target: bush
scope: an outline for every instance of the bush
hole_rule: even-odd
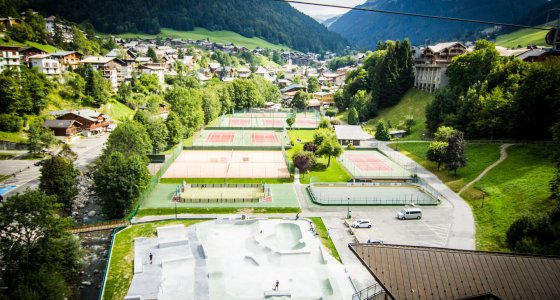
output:
[[[340,125],[341,123],[341,121],[337,119],[333,119],[332,121],[331,119],[331,125]]]
[[[23,126],[23,119],[19,116],[15,114],[0,114],[0,131],[13,132],[19,132]]]
[[[357,148],[351,143],[349,144],[348,144],[346,148],[348,149],[346,150],[354,150]]]

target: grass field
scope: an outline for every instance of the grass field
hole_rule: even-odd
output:
[[[547,31],[542,30],[530,29],[522,29],[511,33],[498,36],[495,41],[495,45],[510,48],[518,48],[518,46],[525,47],[529,44],[534,44],[540,46],[546,46],[545,38]]]
[[[27,139],[25,133],[23,132],[14,132],[16,133],[10,132],[6,132],[0,131],[0,140],[5,141],[17,143],[22,143],[26,142]]]
[[[335,158],[331,156],[330,166],[327,168],[328,157],[319,157],[316,164],[304,177],[300,177],[300,182],[306,184],[310,183],[310,178],[314,178],[315,181],[320,182],[345,182],[350,181],[351,177]],[[289,130],[288,133],[294,145],[291,149],[286,151],[290,160],[296,152],[303,150],[304,143],[312,141],[315,131],[311,130]],[[299,138],[301,142],[296,141]]]
[[[177,221],[165,221],[161,222],[136,225],[131,226],[123,230],[116,235],[111,253],[110,265],[107,274],[107,278],[104,290],[103,299],[123,299],[126,295],[132,280],[133,274],[134,242],[134,238],[139,237],[155,237],[157,227],[178,224],[188,226],[204,221],[202,220],[183,220]]]
[[[155,39],[158,35],[164,37],[198,40],[209,38],[211,42],[224,43],[233,43],[238,46],[243,46],[250,49],[254,49],[258,47],[276,50],[283,49],[287,50],[290,47],[269,43],[268,41],[258,38],[248,38],[231,31],[211,31],[204,28],[197,27],[192,31],[179,31],[162,27],[160,34],[156,35],[129,33],[117,35],[122,38],[134,38]]]
[[[0,153],[0,160],[8,160],[17,155],[13,153]]]
[[[489,172],[472,188],[468,190],[464,195],[472,207],[476,223],[476,231],[477,249],[492,251],[508,251],[505,244],[505,234],[510,226],[517,218],[527,214],[541,214],[546,213],[555,207],[556,202],[550,199],[549,183],[554,173],[554,164],[551,158],[551,150],[549,145],[515,145],[508,148],[508,158]],[[482,190],[486,194],[482,208]]]
[[[326,247],[331,255],[335,258],[342,263],[341,259],[337,250],[329,235],[327,230],[321,218],[315,217],[311,217],[313,218],[309,218],[312,220],[314,224],[316,233],[318,234],[324,247]]]
[[[427,142],[399,143],[398,147],[401,152],[414,160],[436,175],[453,190],[456,192],[479,175],[487,167],[499,159],[500,144],[467,144],[466,149],[466,154],[468,161],[467,167],[458,169],[456,175],[449,171],[443,169],[438,172],[436,163],[428,161],[426,157],[427,150],[430,143]],[[395,144],[391,145],[394,149]]]
[[[425,130],[426,117],[425,116],[425,108],[434,98],[433,94],[416,89],[410,89],[403,97],[399,103],[394,106],[379,110],[379,114],[376,118],[369,120],[365,128],[370,130],[374,130],[378,120],[382,119],[391,123],[392,126],[395,127],[405,120],[405,117],[410,114],[413,115],[416,125],[413,126],[410,134],[400,140],[418,140],[422,139],[422,135]]]
[[[39,49],[48,53],[56,52],[58,50],[56,47],[46,44],[42,44],[34,42],[28,41],[26,41],[23,43],[9,39],[6,41],[7,40],[2,40],[0,41],[3,45],[24,46],[30,46]]]
[[[130,108],[122,103],[121,103],[117,101],[111,101],[99,108],[99,111],[110,116],[113,120],[118,121],[129,119],[133,116],[135,112]]]

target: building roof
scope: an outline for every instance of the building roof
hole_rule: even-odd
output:
[[[48,128],[67,128],[71,127],[74,123],[80,124],[82,124],[74,120],[46,120],[43,124],[42,126]]]
[[[280,90],[281,93],[284,93],[296,90],[300,90],[305,89],[305,87],[301,85],[297,84],[292,84]]]
[[[393,299],[464,299],[485,296],[501,299],[560,299],[560,257],[550,257],[450,249],[440,248],[369,244],[350,244],[349,247],[368,269],[378,282]]]
[[[208,66],[212,69],[220,68],[221,66],[221,64],[220,63],[210,62],[212,63],[208,63]]]
[[[80,63],[89,64],[105,64],[110,62],[111,61],[116,59],[115,57],[97,56],[89,56],[80,61],[82,62]]]
[[[446,43],[440,43],[432,46],[428,46],[428,49],[435,53],[441,52],[443,50],[447,48],[449,48],[458,44],[464,48],[466,48],[462,43],[458,42],[448,42]]]
[[[58,51],[50,54],[53,56],[61,57],[69,55],[74,54],[74,53],[79,54],[81,55],[82,54],[76,51]]]
[[[371,135],[367,134],[366,132],[361,129],[363,128],[357,125],[336,125],[335,124],[334,129],[336,133],[336,137],[340,140],[368,140],[372,138]]]
[[[549,52],[545,49],[539,48],[535,49],[531,49],[521,54],[516,56],[517,58],[522,60],[526,60],[532,57],[539,57],[548,53]]]

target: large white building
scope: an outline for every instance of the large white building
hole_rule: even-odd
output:
[[[47,54],[40,54],[29,57],[30,67],[34,68],[38,68],[39,72],[40,72],[50,77],[57,76],[62,74],[62,70],[61,65],[58,59]]]
[[[431,92],[444,87],[448,84],[448,78],[445,73],[448,65],[452,62],[452,58],[467,52],[467,48],[462,43],[456,42],[451,42],[447,43],[442,43],[424,48],[417,49],[414,54],[415,61],[414,66],[415,80],[414,85],[416,88]]]

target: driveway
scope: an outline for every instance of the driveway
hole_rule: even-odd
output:
[[[87,166],[96,160],[101,154],[109,135],[110,134],[105,132],[94,136],[86,138],[83,138],[71,145],[71,149],[78,155],[78,157],[74,164],[81,172],[85,171]]]

